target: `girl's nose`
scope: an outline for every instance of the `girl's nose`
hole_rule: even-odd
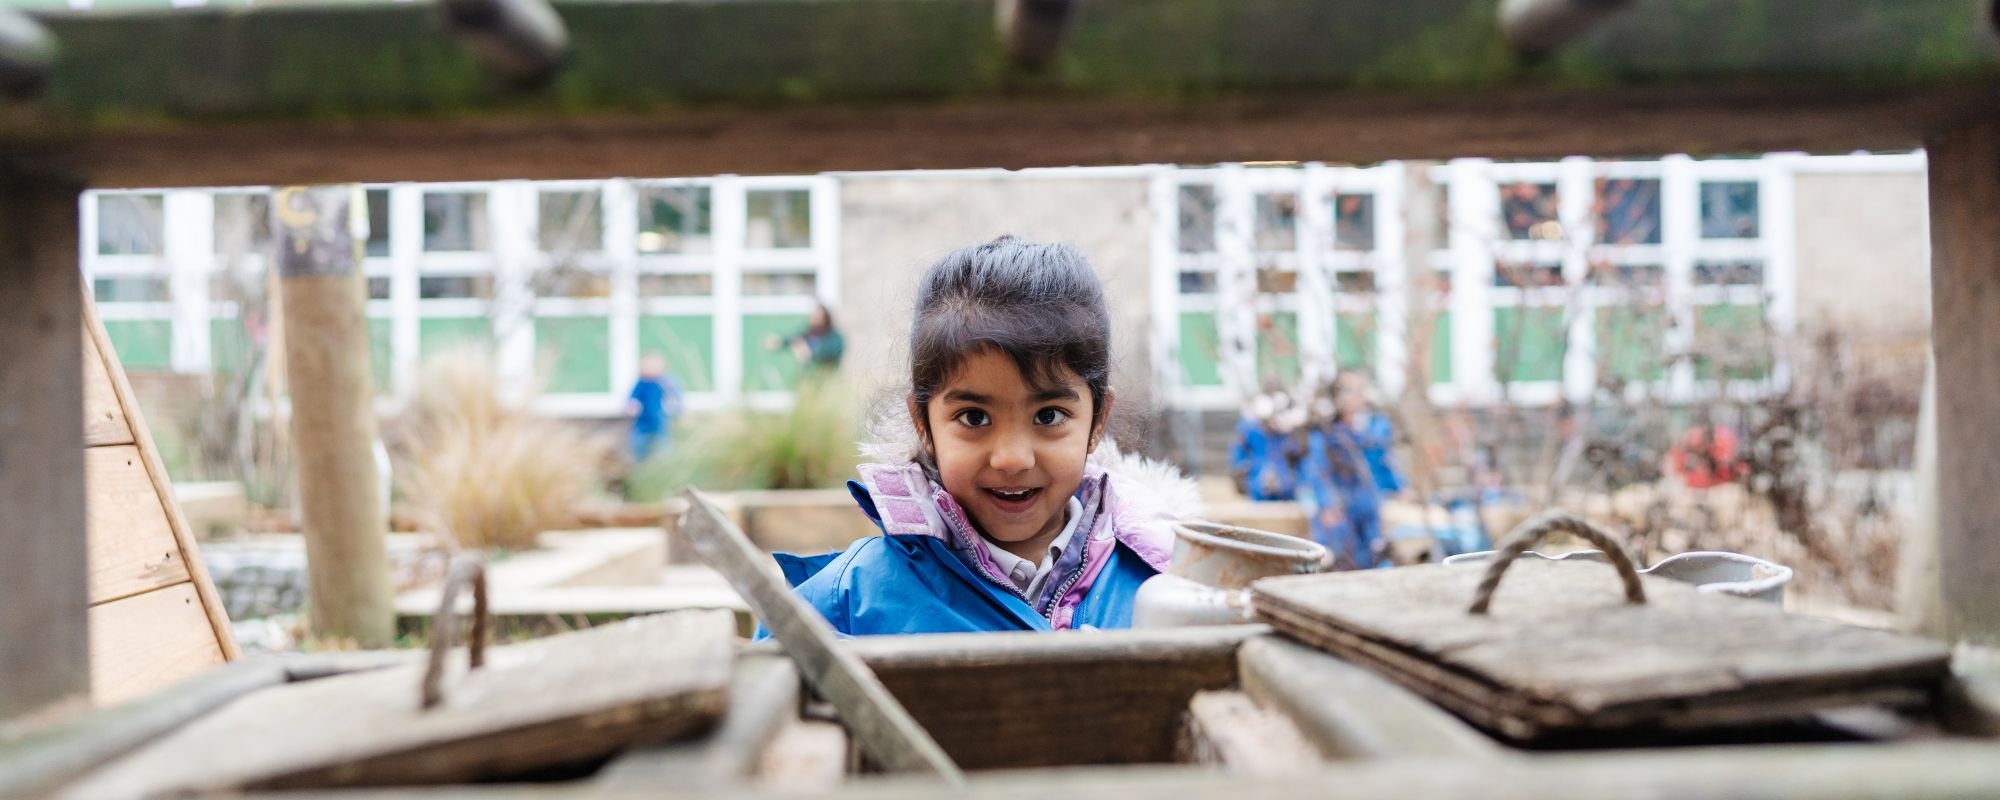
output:
[[[1027,435],[1015,434],[1008,434],[997,437],[989,457],[990,466],[998,472],[1009,473],[1026,471],[1034,466],[1035,460],[1032,443]]]

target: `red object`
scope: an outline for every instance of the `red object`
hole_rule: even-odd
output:
[[[1670,450],[1669,459],[1672,471],[1690,488],[1708,488],[1734,481],[1748,473],[1748,467],[1738,455],[1739,439],[1732,428],[1713,426],[1694,426],[1682,437],[1682,441]]]

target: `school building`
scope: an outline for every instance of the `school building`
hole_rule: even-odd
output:
[[[1787,380],[1786,336],[1830,328],[1854,339],[1923,342],[1930,326],[1923,154],[1905,153],[1705,159],[1399,162],[1363,167],[1307,163],[825,174],[812,176],[375,185],[360,188],[374,377],[387,406],[411,394],[424,355],[471,341],[492,347],[500,374],[522,382],[540,375],[548,413],[592,418],[619,414],[642,352],[663,353],[696,408],[785,404],[796,362],[768,341],[800,330],[814,302],[829,304],[848,340],[843,371],[867,390],[897,381],[916,275],[941,253],[1004,233],[1074,243],[1099,267],[1114,305],[1118,387],[1126,408],[1224,417],[1261,380],[1313,381],[1341,368],[1371,369],[1384,389],[1399,390],[1421,351],[1432,398],[1443,406],[1586,399],[1607,384],[1679,396],[1767,390]],[[205,374],[245,370],[269,328],[270,192],[264,188],[93,191],[81,198],[83,270],[127,370]],[[1727,364],[1671,355],[1720,351],[1736,359]]]

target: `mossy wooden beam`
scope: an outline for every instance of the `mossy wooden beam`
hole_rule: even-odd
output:
[[[1540,58],[1518,54],[1501,33],[1495,0],[1096,0],[1078,5],[1060,50],[1040,71],[1011,66],[1000,42],[992,0],[742,0],[735,2],[556,2],[575,52],[556,78],[534,91],[507,90],[419,4],[347,4],[37,14],[62,47],[40,102],[0,108],[0,152],[68,159],[99,183],[220,182],[261,168],[273,181],[573,175],[1052,164],[1269,157],[1362,161],[1387,157],[1663,152],[1667,150],[1916,146],[1926,131],[2000,112],[2000,46],[1987,0],[1651,0],[1633,5],[1570,45]],[[411,138],[450,152],[457,163],[377,146],[409,147]],[[527,149],[564,141],[562,158],[529,159]],[[286,155],[308,142],[323,149],[318,161]],[[673,155],[629,149],[629,139],[654,141]],[[485,148],[492,159],[464,159],[465,146]],[[1713,130],[1674,120],[1735,122]],[[222,169],[203,182],[193,171]]]

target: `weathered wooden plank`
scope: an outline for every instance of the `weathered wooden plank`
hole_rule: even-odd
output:
[[[84,357],[82,363],[85,401],[85,445],[92,446],[130,444],[134,441],[131,429],[113,388],[108,367],[93,337],[86,331],[83,337]]]
[[[0,385],[0,700],[0,721],[48,708],[51,704],[83,698],[89,693],[89,653],[85,630],[88,594],[84,461],[79,441],[83,429],[82,328],[76,268],[78,183],[64,178],[17,173],[9,163],[0,163],[0,287]]]
[[[1586,730],[1696,727],[1782,719],[1819,709],[1874,702],[1910,702],[1935,688],[1947,671],[1948,651],[1937,642],[1786,615],[1769,605],[1701,593],[1684,584],[1643,575],[1646,604],[1628,604],[1606,566],[1536,561],[1515,563],[1497,590],[1490,614],[1466,613],[1482,571],[1461,566],[1429,565],[1391,571],[1266,580],[1253,587],[1259,614],[1290,635],[1370,666],[1482,725],[1521,739]]]
[[[766,790],[785,793],[815,793],[827,791],[843,782],[853,761],[851,744],[843,728],[834,722],[793,720],[783,726],[764,753],[756,772],[756,785]]]
[[[94,605],[189,581],[190,574],[160,498],[136,445],[92,447],[86,451],[86,478],[89,487],[88,524],[90,578],[90,602]]]
[[[485,667],[451,677],[441,706],[424,711],[419,703],[420,664],[331,677],[258,692],[194,722],[65,789],[66,796],[80,798],[202,791],[413,784],[478,780],[601,758],[629,745],[667,740],[708,729],[724,711],[735,637],[728,613],[689,612],[650,617],[493,650]],[[311,721],[294,727],[274,727],[274,721]]]
[[[964,778],[945,752],[863,662],[839,643],[830,624],[781,581],[775,562],[757,548],[701,493],[691,488],[687,490],[688,509],[678,528],[708,563],[726,576],[818,693],[834,705],[864,751],[886,770],[926,773],[955,784]]]
[[[1174,759],[1176,739],[1189,699],[1199,690],[1228,688],[1236,681],[1235,652],[1245,639],[1269,632],[1264,625],[1241,625],[1210,628],[1102,631],[1071,634],[995,633],[860,638],[848,643],[958,763],[972,770],[1096,764],[1165,763]]]
[[[1765,800],[1876,800],[1880,798],[1973,798],[2000,795],[2000,744],[1962,741],[1872,746],[1831,745],[1629,750],[1542,756],[1497,762],[1426,758],[1370,760],[1332,765],[1312,775],[1263,778],[1179,767],[1135,767],[1123,769],[1026,771],[982,776],[951,796],[968,800],[1056,796],[1068,800],[1124,800],[1149,797],[1197,798],[1201,800],[1353,800],[1416,796],[1441,800],[1600,800],[1604,798],[1757,798]],[[927,800],[938,796],[934,782],[871,779],[818,796],[836,800]],[[296,795],[299,800],[390,800],[473,800],[494,795],[491,787],[458,787],[349,794]],[[546,784],[506,787],[508,800],[555,800],[559,798],[639,798],[657,796],[638,789],[615,793],[590,785]],[[741,797],[739,790],[686,797]]]
[[[100,705],[118,704],[195,675],[227,661],[210,628],[194,583],[183,583],[92,607],[89,612],[89,639],[93,655],[90,664],[93,701]]]
[[[1188,709],[1186,759],[1189,763],[1215,765],[1231,773],[1264,777],[1306,774],[1318,771],[1323,762],[1320,752],[1282,712],[1260,707],[1249,695],[1235,691],[1202,691],[1191,697]]]
[[[0,797],[43,796],[79,774],[102,765],[154,739],[162,736],[246,694],[285,683],[289,677],[287,666],[274,660],[232,664],[200,673],[163,691],[123,704],[105,708],[58,724],[16,734],[13,738],[0,736]]]
[[[1458,759],[1489,760],[1504,757],[1507,753],[1492,740],[1431,703],[1371,671],[1309,647],[1275,636],[1263,636],[1246,642],[1238,653],[1242,689],[1266,707],[1285,712],[1328,758],[1354,759],[1433,756]]]
[[[1937,386],[1938,576],[1946,628],[1954,634],[1988,644],[2000,643],[2000,531],[1994,524],[2000,517],[2000,463],[1990,444],[2000,439],[2000,319],[1991,312],[2000,301],[2000,216],[1993,212],[2000,200],[2000,122],[1988,122],[1949,130],[1929,142],[1929,196],[1932,249],[1933,337]]]
[[[708,735],[697,739],[639,748],[621,756],[600,770],[592,780],[607,786],[646,787],[655,790],[699,790],[748,784],[758,771],[764,754],[782,729],[798,720],[801,691],[800,676],[789,660],[777,654],[748,655],[739,659],[731,682],[729,710],[718,727]]]
[[[209,633],[226,660],[234,660],[241,655],[224,608],[198,551],[192,529],[176,501],[172,484],[129,381],[118,361],[108,335],[96,311],[94,302],[84,302],[82,306],[85,334],[102,357],[123,415],[129,425],[140,460],[154,489],[154,505],[164,509],[178,549],[181,562],[188,573],[208,624]]]

